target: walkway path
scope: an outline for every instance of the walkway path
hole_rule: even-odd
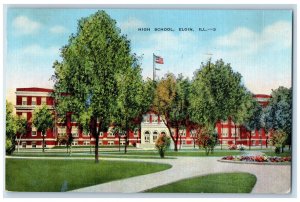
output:
[[[257,181],[251,193],[266,193],[270,194],[275,193],[289,193],[291,185],[291,165],[268,165],[246,164],[240,164],[221,162],[217,161],[222,157],[177,157],[177,159],[122,159],[115,158],[109,160],[136,161],[162,163],[167,163],[172,165],[172,168],[167,170],[155,173],[114,181],[75,190],[71,192],[102,192],[135,193],[173,182],[183,179],[188,178],[215,173],[228,172],[246,172],[254,174],[257,178]],[[66,159],[84,159],[86,158],[75,157],[65,158]],[[61,159],[63,158],[51,157],[45,157],[48,159]],[[23,158],[45,158],[43,157],[20,157]],[[106,160],[110,158],[102,158]]]
[[[141,192],[148,189],[173,182],[183,179],[207,174],[225,172],[247,172],[256,175],[257,181],[251,193],[287,193],[290,191],[291,175],[291,165],[267,165],[245,164],[226,163],[217,161],[221,157],[209,157],[205,158],[193,157],[179,157],[176,159],[171,159],[153,160],[147,159],[138,161],[167,163],[172,165],[172,168],[167,170],[156,173],[115,181],[93,186],[74,190],[76,192],[110,192],[133,193]],[[130,160],[137,161],[137,159],[125,159]]]

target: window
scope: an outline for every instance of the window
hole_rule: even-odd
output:
[[[100,132],[99,135],[101,137],[103,137],[103,132]]]
[[[114,135],[110,130],[108,133],[108,137],[114,137]]]
[[[84,140],[83,145],[90,145],[90,142],[89,141],[85,141]]]
[[[26,142],[22,142],[22,148],[26,148]]]
[[[184,145],[186,144],[186,140],[181,140],[181,144]]]
[[[22,117],[26,119],[27,121],[27,113],[25,111],[23,114],[22,112]]]
[[[31,135],[33,136],[37,136],[37,131],[35,127],[32,127],[32,130]]]
[[[255,145],[256,141],[254,140],[252,140],[251,143],[253,145]]]
[[[125,145],[125,140],[121,140],[120,143],[120,145]]]
[[[41,100],[41,104],[43,104],[41,105],[46,104],[46,97],[42,97]]]
[[[148,115],[144,115],[143,118],[143,122],[148,123],[150,122],[150,116]]]
[[[101,140],[99,140],[98,145],[103,145],[103,141]]]
[[[222,135],[222,137],[228,137],[228,128],[223,128]]]
[[[114,141],[108,141],[108,145],[111,145],[109,146],[114,145]],[[122,145],[122,140],[121,143]],[[125,144],[125,141],[124,142]]]
[[[32,100],[31,105],[36,105],[36,97],[32,97]]]
[[[22,105],[27,105],[27,97],[22,97]]]
[[[32,148],[36,148],[36,142],[32,142],[31,144]]]
[[[72,137],[78,137],[78,128],[73,126],[72,129],[71,134],[72,132]]]
[[[186,130],[185,129],[181,129],[180,131],[179,129],[179,135],[185,137],[186,135]]]
[[[152,115],[152,122],[154,123],[158,123],[158,116],[156,115]]]
[[[72,144],[73,146],[77,146],[78,145],[78,141],[73,141]]]
[[[225,146],[228,142],[224,140],[223,139],[222,144],[225,144]]]
[[[190,135],[191,137],[195,137],[196,135],[196,130],[194,129],[192,130],[190,130]]]
[[[251,131],[251,136],[255,136],[256,135],[255,131]]]
[[[150,132],[148,131],[147,130],[144,134],[145,142],[148,143],[150,142]]]

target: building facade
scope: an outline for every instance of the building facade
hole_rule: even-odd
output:
[[[23,148],[41,148],[42,144],[43,134],[35,129],[32,123],[33,110],[45,103],[55,115],[54,107],[54,99],[51,95],[53,91],[52,89],[38,88],[16,88],[16,114],[27,119],[28,123],[28,128],[27,133],[21,136],[17,133],[17,139],[20,144],[19,146]],[[251,145],[255,146],[264,145],[267,143],[269,137],[267,133],[262,129],[258,131],[248,131],[242,125],[236,124],[229,118],[228,120],[217,123],[215,129],[218,134],[219,143],[225,146],[233,144]],[[139,147],[146,148],[153,148],[156,140],[160,134],[165,133],[166,135],[170,135],[170,133],[163,121],[162,117],[150,110],[147,114],[144,114],[140,126],[133,131],[129,131],[129,144]],[[62,140],[67,137],[67,133],[71,133],[73,138],[73,145],[82,145],[86,146],[95,144],[95,138],[88,134],[84,134],[76,122],[72,118],[71,114],[67,114],[66,121],[62,123],[59,118],[55,116],[55,126],[47,131],[45,139],[45,144],[46,148],[66,144]],[[178,148],[191,147],[195,146],[195,133],[192,128],[192,127],[188,126],[184,129],[179,129]],[[110,127],[107,132],[100,132],[99,139],[99,145],[124,145],[125,141],[124,137],[114,135]],[[254,98],[264,107],[267,105],[271,96],[267,95],[255,95]],[[175,129],[170,129],[173,137],[175,133]],[[71,131],[67,131],[69,127]]]

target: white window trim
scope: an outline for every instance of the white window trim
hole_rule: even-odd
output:
[[[36,106],[37,104],[37,98],[36,97],[32,97],[31,105]],[[35,102],[35,104],[32,103]]]

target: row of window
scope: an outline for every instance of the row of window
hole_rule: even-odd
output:
[[[37,98],[36,97],[32,97],[31,104],[32,105],[37,105]],[[27,105],[27,97],[22,97],[22,105]],[[46,97],[42,97],[41,100],[41,104],[46,104]]]

